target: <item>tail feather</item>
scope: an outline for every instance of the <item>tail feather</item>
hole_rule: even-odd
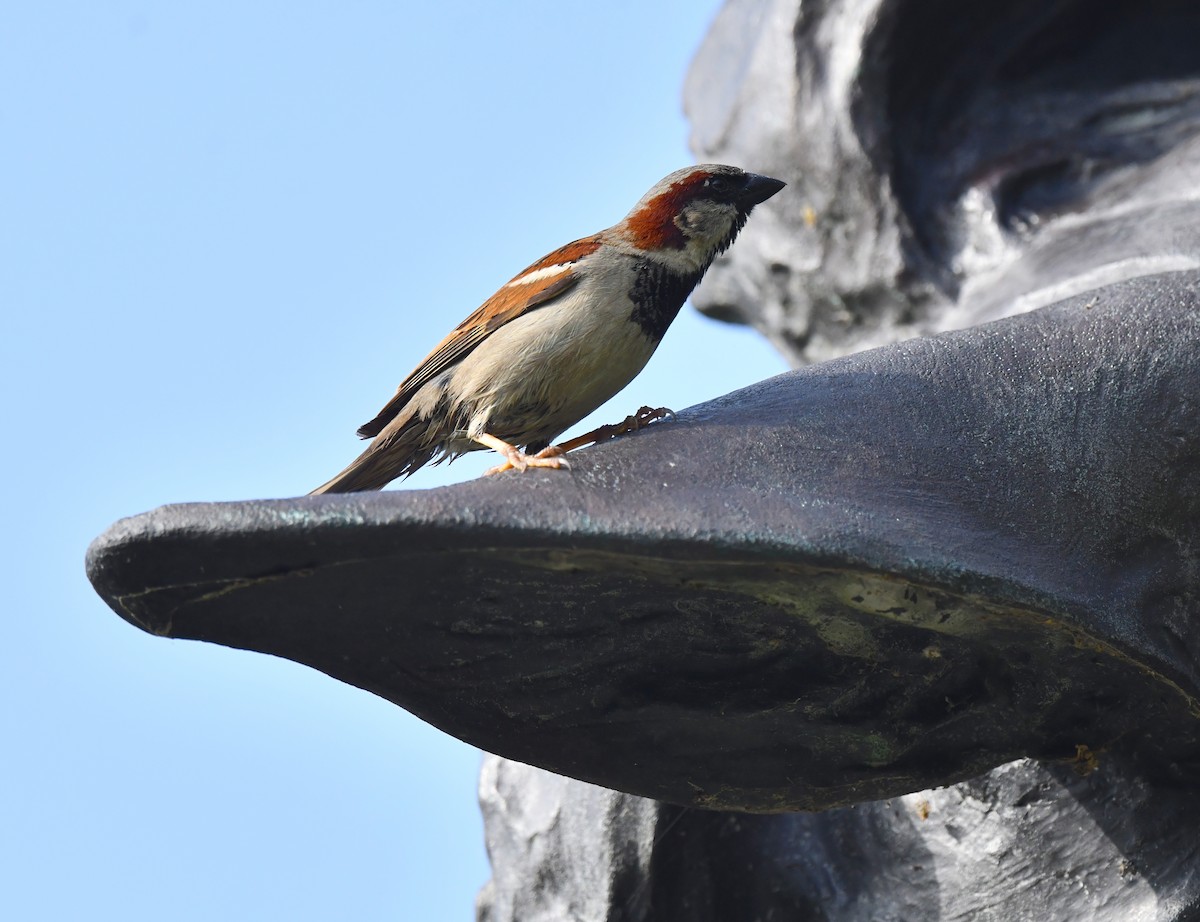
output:
[[[422,420],[412,418],[396,432],[376,438],[369,447],[344,469],[327,482],[311,491],[310,495],[357,492],[380,490],[394,479],[411,474],[444,451],[438,443],[429,444],[428,427]]]

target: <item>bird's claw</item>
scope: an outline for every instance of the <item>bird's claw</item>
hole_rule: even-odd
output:
[[[514,469],[523,471],[530,467],[538,467],[554,469],[570,469],[570,464],[561,456],[576,448],[609,440],[641,429],[658,420],[675,417],[674,411],[664,407],[653,408],[644,406],[619,423],[606,425],[563,443],[546,447],[535,454],[527,454],[515,446],[487,433],[475,437],[476,441],[499,452],[504,458],[503,462],[485,471],[483,476],[488,476]]]
[[[669,418],[673,419],[676,415],[673,410],[665,407],[654,408],[643,406],[620,423],[601,426],[585,434],[553,447],[565,452],[588,445],[607,441],[639,430],[658,420]]]
[[[665,419],[675,419],[676,415],[674,411],[666,407],[652,408],[645,405],[618,426],[629,426],[628,431],[635,431],[655,421]]]
[[[519,471],[523,471],[530,467],[538,467],[554,469],[569,469],[570,465],[566,460],[559,456],[564,453],[555,446],[551,446],[533,455],[529,455],[514,446],[503,452],[505,459],[502,463],[486,470],[483,476],[488,476],[514,469]]]

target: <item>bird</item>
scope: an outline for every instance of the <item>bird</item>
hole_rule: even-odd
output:
[[[582,440],[555,446],[552,441],[625,387],[645,366],[688,297],[716,257],[732,244],[754,208],[785,187],[784,181],[723,164],[699,164],[676,170],[655,184],[617,225],[557,248],[516,275],[446,336],[400,384],[395,394],[375,417],[358,429],[359,436],[372,442],[354,461],[311,494],[375,491],[427,464],[450,461],[470,451],[493,448],[504,460],[486,473],[516,469],[569,467],[562,455]],[[644,408],[625,422],[633,429],[669,411]]]

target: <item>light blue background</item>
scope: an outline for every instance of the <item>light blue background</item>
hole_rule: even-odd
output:
[[[339,470],[361,447],[353,434],[436,341],[515,272],[556,246],[615,222],[662,175],[690,161],[679,95],[687,65],[719,4],[716,0],[586,3],[42,2],[0,7],[0,282],[6,631],[0,673],[3,685],[0,844],[0,917],[14,920],[471,919],[475,892],[488,876],[475,793],[479,754],[381,700],[285,660],[142,634],[104,608],[82,575],[86,544],[117,518],[170,502],[294,496]],[[686,407],[782,370],[785,365],[755,333],[706,321],[688,309],[642,376],[594,421],[614,422],[642,404]],[[405,486],[424,488],[474,476],[494,460],[480,455],[420,473]]]

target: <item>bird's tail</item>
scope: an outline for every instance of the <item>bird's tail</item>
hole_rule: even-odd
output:
[[[429,445],[427,423],[414,416],[394,432],[382,434],[373,441],[369,447],[344,469],[327,482],[311,491],[310,495],[356,492],[379,490],[398,477],[409,475],[430,461],[441,450],[437,444]]]

